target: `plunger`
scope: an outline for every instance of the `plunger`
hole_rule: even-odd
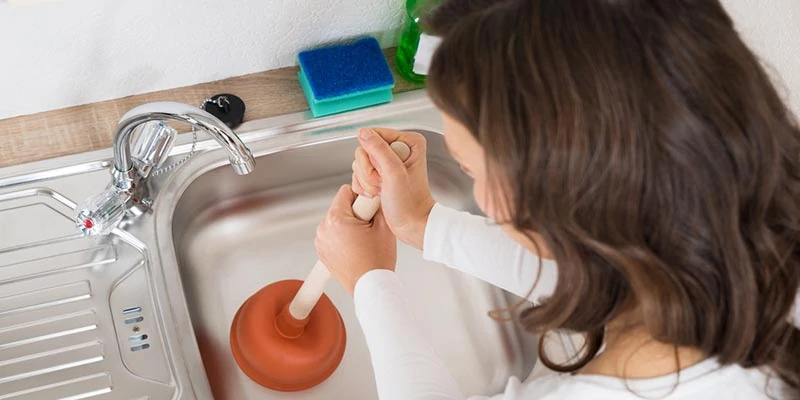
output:
[[[343,357],[346,343],[346,333],[344,323],[337,309],[323,291],[331,276],[326,266],[318,260],[305,281],[285,280],[270,284],[256,292],[241,305],[232,322],[230,337],[230,343],[234,359],[245,374],[257,383],[268,388],[281,391],[300,391],[314,386],[325,380],[335,371]],[[380,199],[358,196],[352,206],[354,214],[361,220],[371,221],[380,206]],[[401,160],[405,161],[410,155],[410,149],[405,143],[397,141],[389,145]]]

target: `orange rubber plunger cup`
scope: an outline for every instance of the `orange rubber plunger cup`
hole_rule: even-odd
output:
[[[268,388],[281,391],[299,391],[315,386],[329,377],[335,370],[343,358],[346,342],[346,333],[343,321],[338,311],[328,297],[323,294],[306,319],[296,320],[288,311],[288,306],[303,283],[299,280],[285,280],[273,283],[261,289],[244,302],[235,315],[231,328],[230,343],[234,358],[243,372],[255,382]]]

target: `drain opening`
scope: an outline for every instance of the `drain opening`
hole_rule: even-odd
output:
[[[129,337],[129,341],[132,342],[136,342],[143,341],[149,338],[147,334],[139,334],[137,335],[133,335]]]
[[[129,349],[134,352],[144,350],[146,350],[150,348],[150,346],[148,343],[144,343],[139,345],[133,346]]]
[[[122,314],[126,315],[130,314],[139,313],[143,310],[142,309],[141,307],[131,307],[123,310],[122,309]]]
[[[138,323],[143,321],[143,317],[141,316],[137,316],[139,317],[133,317],[125,319],[125,324],[133,324]]]

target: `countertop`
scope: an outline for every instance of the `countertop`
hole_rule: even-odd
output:
[[[297,78],[298,66],[279,69],[251,74],[184,87],[149,93],[0,120],[0,167],[8,166],[111,147],[115,127],[120,117],[130,109],[143,103],[155,101],[176,101],[198,106],[205,98],[218,93],[232,93],[242,98],[246,104],[245,122],[309,109]],[[403,80],[396,72],[395,63],[396,48],[385,50],[387,60],[395,77],[396,85],[393,92],[401,92],[421,87]]]

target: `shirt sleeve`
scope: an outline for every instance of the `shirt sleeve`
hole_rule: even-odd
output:
[[[404,286],[393,271],[385,270],[372,270],[362,276],[358,281],[354,290],[355,312],[364,333],[370,355],[375,377],[378,395],[381,400],[462,400],[467,399],[435,350],[417,327],[412,307],[408,304]],[[491,397],[479,396],[468,397],[469,400],[511,400],[516,399],[521,388],[520,380],[512,377],[508,383],[505,392]]]
[[[553,260],[543,259],[532,253],[506,235],[500,226],[486,218],[455,210],[436,204],[431,211],[426,226],[423,247],[423,257],[427,260],[444,264],[534,302],[553,293],[557,279],[557,267]]]
[[[374,270],[362,275],[354,289],[355,312],[364,333],[372,362],[379,398],[385,400],[460,400],[467,399],[442,360],[417,326],[413,310],[407,300],[404,286],[392,270]],[[426,227],[422,256],[428,260],[444,264],[523,297],[533,300],[551,294],[554,289],[557,276],[555,262],[541,259],[507,237],[500,227],[485,218],[447,208],[438,204],[432,209]],[[512,377],[503,393],[490,397],[469,397],[470,400],[515,400],[526,385]],[[539,279],[535,289],[530,291],[538,275]]]
[[[379,398],[383,400],[460,400],[465,398],[454,379],[428,341],[424,338],[414,320],[411,309],[406,300],[403,285],[393,271],[385,270],[372,270],[365,274],[357,281],[354,291],[354,299],[356,315],[364,333],[372,362]]]

